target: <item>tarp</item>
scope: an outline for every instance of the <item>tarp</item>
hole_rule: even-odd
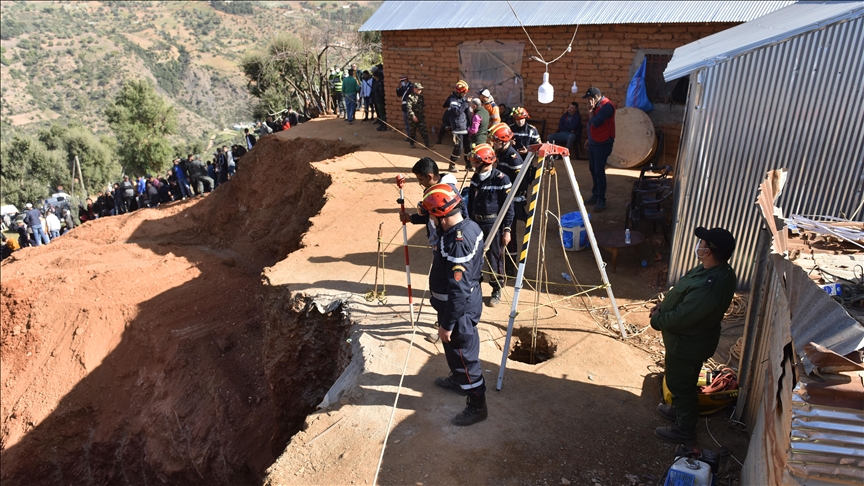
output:
[[[631,80],[626,97],[626,107],[634,107],[639,109],[646,113],[655,110],[647,95],[645,83],[645,75],[647,62],[647,58],[645,58]]]

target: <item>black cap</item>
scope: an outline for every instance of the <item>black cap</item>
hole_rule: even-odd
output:
[[[601,96],[602,94],[598,87],[590,87],[582,98],[584,99],[591,98],[597,96]]]
[[[722,228],[713,228],[709,230],[703,227],[698,227],[695,231],[695,236],[707,242],[708,246],[717,257],[722,260],[728,259],[732,254],[735,248],[735,239],[731,233],[727,230]]]

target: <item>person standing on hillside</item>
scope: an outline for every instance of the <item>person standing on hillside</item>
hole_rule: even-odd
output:
[[[349,124],[353,124],[354,118],[356,111],[358,98],[360,91],[360,87],[358,82],[354,75],[354,70],[350,69],[347,76],[344,77],[342,83],[342,90],[346,106],[346,116],[345,118]]]
[[[41,219],[41,214],[38,209],[35,209],[31,203],[27,203],[25,207],[26,207],[24,220],[25,224],[29,227],[33,234],[33,238],[35,246],[41,246],[41,244],[49,244],[50,240],[43,227]]]
[[[122,198],[124,206],[124,213],[130,212],[132,209],[132,202],[135,196],[135,186],[130,180],[128,175],[123,175],[123,181],[120,185],[122,190]]]
[[[410,94],[407,95],[407,113],[411,122],[409,136],[411,148],[415,148],[417,133],[419,131],[426,147],[431,147],[427,130],[425,118],[425,101],[422,94],[423,88],[422,84],[418,82],[413,85]]]
[[[605,169],[607,160],[613,149],[615,134],[615,108],[609,99],[602,95],[601,91],[595,87],[590,87],[583,97],[588,99],[589,106],[588,135],[587,145],[589,162],[589,168],[593,179],[592,196],[584,203],[589,204],[595,204],[594,211],[600,212],[606,208],[606,193],[607,185]]]
[[[343,76],[341,74],[336,68],[332,68],[329,80],[336,116],[340,117],[344,115],[344,107],[342,97],[342,80]]]
[[[425,210],[435,222],[439,237],[437,250],[433,251],[433,262],[429,277],[430,303],[437,313],[438,335],[441,340],[450,372],[449,376],[435,378],[435,385],[466,397],[466,408],[452,419],[453,424],[459,426],[469,426],[487,419],[488,411],[485,395],[486,388],[479,356],[479,334],[476,328],[482,313],[482,295],[480,289],[481,274],[483,263],[483,233],[476,223],[462,217],[462,198],[449,184],[436,184],[425,190],[423,205]]]
[[[700,263],[677,282],[662,301],[650,311],[650,326],[661,332],[665,348],[665,376],[666,386],[673,396],[671,406],[661,402],[656,413],[675,424],[669,426],[655,428],[655,435],[664,440],[676,443],[695,440],[698,417],[698,403],[697,382],[703,363],[715,353],[721,335],[721,322],[734,296],[737,278],[733,269],[728,261],[735,249],[735,239],[727,229],[698,227],[694,233],[698,239],[695,252]]]
[[[256,137],[252,134],[250,133],[248,128],[245,128],[244,131],[246,143],[246,146],[247,150],[251,150],[254,146],[256,142]]]
[[[50,239],[58,238],[60,235],[61,223],[59,219],[55,214],[54,207],[48,209],[48,213],[45,217],[46,226],[49,234]]]
[[[387,121],[385,101],[384,76],[382,71],[378,70],[373,74],[372,94],[372,98],[376,108],[377,119],[379,126],[376,131],[387,131],[388,129],[386,122]]]

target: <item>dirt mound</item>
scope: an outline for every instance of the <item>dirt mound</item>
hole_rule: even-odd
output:
[[[240,161],[237,178],[206,197],[91,222],[46,246],[23,250],[2,264],[2,302],[0,306],[0,358],[2,480],[4,484],[115,484],[130,483],[211,484],[247,484],[256,482],[299,425],[298,417],[283,410],[309,411],[309,391],[280,389],[275,402],[267,378],[279,380],[279,358],[265,366],[264,349],[272,356],[289,355],[292,342],[267,340],[264,322],[279,323],[279,314],[266,310],[266,298],[259,272],[298,248],[311,218],[323,206],[330,177],[314,169],[309,162],[345,155],[355,148],[346,144],[274,136],[263,139]],[[302,326],[304,320],[288,316],[277,336],[301,334],[291,326]],[[339,339],[329,339],[319,352],[338,352]]]

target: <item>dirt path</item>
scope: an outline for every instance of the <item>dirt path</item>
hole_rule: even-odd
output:
[[[433,379],[448,372],[440,346],[424,339],[435,319],[428,305],[422,307],[412,348],[394,176],[406,172],[425,151],[409,149],[400,135],[331,118],[317,120],[262,140],[240,163],[236,180],[207,197],[89,223],[48,246],[25,250],[3,264],[0,315],[2,414],[0,445],[3,484],[131,483],[210,484],[372,484],[406,355],[412,349],[378,482],[388,484],[654,484],[671,460],[673,447],[655,441],[651,429],[664,423],[652,412],[659,399],[659,340],[650,329],[626,344],[607,329],[601,309],[595,322],[580,300],[564,300],[539,310],[538,326],[557,346],[554,358],[536,366],[509,361],[503,391],[489,393],[490,419],[471,428],[456,428],[448,422],[464,405],[464,399],[435,388]],[[644,245],[619,257],[618,268],[610,277],[619,304],[638,303],[654,296],[665,284],[665,264],[650,264],[663,238],[655,235]],[[490,385],[498,374],[509,309],[509,302],[483,312],[481,356]],[[592,218],[597,230],[619,228],[634,172],[610,170],[609,210]],[[379,282],[386,279],[388,300],[385,306],[362,298],[375,285],[376,231],[382,221],[385,242],[392,241]],[[743,460],[747,437],[717,415],[710,422],[713,435]],[[590,252],[567,253],[577,281],[598,285],[599,275]],[[566,269],[563,251],[547,240],[547,268],[558,293],[574,292],[559,275]],[[425,288],[431,253],[423,248],[411,248],[412,278],[417,297]],[[516,327],[531,325],[533,291],[524,290]],[[625,319],[639,330],[647,324],[647,309],[635,305]],[[560,180],[562,213],[576,209],[567,183]],[[313,411],[345,368],[343,382],[331,389],[330,406]],[[591,182],[585,162],[574,163],[580,185]],[[421,227],[408,227],[412,245],[425,245]],[[420,187],[410,183],[405,192],[410,206],[421,196]],[[606,307],[604,293],[596,290],[589,299],[590,306]],[[700,445],[717,449],[701,421]]]

